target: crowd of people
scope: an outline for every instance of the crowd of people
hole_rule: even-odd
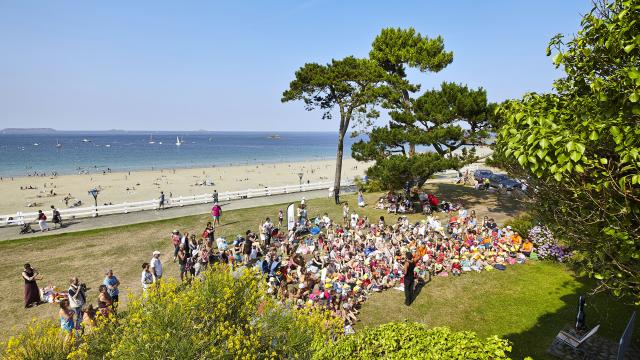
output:
[[[256,232],[249,230],[228,240],[222,236],[215,237],[221,221],[221,206],[216,202],[212,211],[213,218],[198,235],[174,230],[169,237],[173,247],[172,262],[178,266],[181,280],[187,282],[202,276],[204,270],[214,264],[225,264],[235,270],[242,268],[255,268],[264,278],[268,293],[287,307],[316,307],[328,310],[344,321],[346,332],[351,332],[353,324],[357,321],[360,307],[370,294],[393,288],[404,291],[406,306],[412,303],[416,289],[430,281],[433,276],[459,276],[467,272],[505,270],[508,265],[524,263],[533,251],[533,244],[508,226],[500,228],[494,220],[486,216],[482,218],[462,206],[449,207],[438,216],[431,214],[420,221],[410,221],[407,216],[397,215],[391,221],[382,216],[374,220],[360,215],[344,202],[342,222],[325,214],[311,218],[304,198],[298,209],[294,227],[289,230],[283,228],[284,212],[280,209],[275,223],[267,216]],[[60,326],[66,331],[85,323],[92,324],[96,311],[88,305],[83,293],[87,288],[73,277],[66,299],[60,300]],[[115,310],[118,299],[118,281],[110,270],[100,288],[98,312],[105,314]],[[159,282],[164,274],[160,251],[154,251],[151,261],[142,264],[141,285],[145,292]],[[25,281],[25,307],[31,306],[36,300],[34,287],[38,274],[27,264],[23,273]]]
[[[508,226],[500,228],[493,219],[486,217],[479,219],[473,210],[469,211],[461,206],[451,206],[440,214],[446,214],[447,220],[441,221],[432,214],[421,221],[412,222],[405,216],[399,216],[389,223],[382,215],[377,219],[362,218],[345,203],[343,207],[343,222],[335,221],[326,214],[309,219],[307,206],[303,200],[298,209],[295,229],[281,230],[283,211],[279,211],[277,225],[268,216],[256,232],[249,230],[229,241],[223,237],[215,238],[215,227],[209,222],[199,238],[195,235],[174,231],[170,237],[174,248],[173,261],[178,263],[181,279],[187,281],[200,275],[203,269],[216,263],[226,264],[232,268],[255,267],[263,274],[270,294],[283,304],[290,307],[319,307],[330,310],[334,315],[343,319],[348,330],[357,321],[359,308],[371,293],[396,288],[405,292],[405,303],[410,306],[416,288],[429,281],[434,276],[458,276],[468,272],[503,270],[509,265],[524,263],[533,251],[533,244]]]
[[[98,287],[98,294],[97,307],[88,301],[87,294],[89,288],[76,277],[71,277],[67,291],[57,291],[54,287],[50,286],[40,289],[37,284],[37,280],[42,280],[42,275],[28,263],[24,265],[22,275],[24,282],[24,303],[25,309],[45,303],[59,303],[59,319],[61,328],[68,336],[72,336],[74,332],[84,331],[95,326],[97,313],[105,317],[116,312],[119,299],[119,290],[120,282],[111,269],[106,271],[104,280]]]

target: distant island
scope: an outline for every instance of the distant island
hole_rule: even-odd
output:
[[[2,130],[1,129],[0,133],[5,134],[42,134],[55,133],[56,131],[55,129],[51,128],[6,128]]]

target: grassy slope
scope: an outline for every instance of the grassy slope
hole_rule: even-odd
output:
[[[362,308],[361,326],[372,326],[387,322],[407,319],[422,322],[431,326],[448,326],[456,330],[472,330],[484,338],[495,334],[513,341],[513,356],[517,359],[528,355],[538,359],[550,358],[546,350],[559,330],[566,324],[572,324],[576,315],[578,295],[587,292],[591,285],[588,281],[577,279],[561,264],[537,261],[522,265],[511,266],[505,271],[498,271],[467,274],[458,278],[435,278],[422,288],[414,303],[409,308],[403,305],[403,292],[393,290],[372,296]],[[620,336],[633,309],[616,302],[606,295],[588,297],[587,323],[591,326],[601,323],[600,334],[615,340]]]
[[[436,278],[424,288],[412,307],[407,310],[401,303],[402,293],[393,290],[373,296],[366,304],[362,312],[362,325],[370,325],[408,318],[434,325],[448,325],[455,329],[475,330],[485,337],[494,334],[507,337],[515,343],[516,355],[531,354],[540,357],[561,325],[573,320],[577,295],[586,291],[586,285],[575,278],[560,265],[537,263],[524,266],[510,267],[508,271],[467,275],[460,278]],[[135,225],[4,242],[0,243],[0,322],[0,329],[23,328],[31,318],[54,318],[57,311],[55,306],[48,305],[26,310],[22,308],[22,281],[19,275],[24,262],[31,262],[46,278],[39,285],[52,284],[66,288],[70,276],[77,275],[93,289],[89,293],[89,300],[95,303],[97,295],[96,289],[103,277],[103,270],[113,268],[123,285],[124,293],[139,292],[140,263],[150,260],[151,251],[158,249],[165,254],[163,258],[169,276],[177,276],[177,265],[170,263],[172,249],[168,234],[175,228],[200,234],[208,218],[206,214]],[[511,198],[475,192],[468,188],[441,184],[433,186],[437,194],[446,194],[447,199],[461,199],[481,217],[490,213],[499,223],[518,213],[520,206]],[[248,229],[255,229],[267,215],[277,219],[277,209],[287,206],[284,204],[232,211],[223,214],[222,234],[231,237]],[[602,330],[613,338],[618,336],[620,326],[628,316],[629,310],[613,302],[607,297],[598,297],[598,303],[589,308],[588,321],[595,324],[596,317],[606,325]],[[326,212],[334,219],[341,219],[341,207],[335,206],[330,199],[308,200],[311,217]],[[384,214],[389,222],[394,217],[369,207],[358,212],[374,219]],[[368,202],[372,204],[379,195],[367,195]],[[349,196],[344,199],[355,205],[354,196]],[[417,215],[411,215],[414,222],[422,218]]]

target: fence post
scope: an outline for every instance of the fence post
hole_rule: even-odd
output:
[[[124,209],[124,213],[127,214],[128,212],[128,206],[126,201],[124,204],[123,202]]]
[[[181,208],[182,207],[184,206],[183,201],[182,203],[183,198],[184,197],[180,196],[178,202],[179,200],[179,204]]]

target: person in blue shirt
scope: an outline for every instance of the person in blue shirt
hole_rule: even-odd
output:
[[[112,274],[114,272],[110,269],[106,272],[106,276],[103,282],[103,286],[104,284],[107,288],[107,291],[111,298],[113,302],[114,303],[118,303],[119,291],[118,286],[119,288],[120,283],[116,276]]]

